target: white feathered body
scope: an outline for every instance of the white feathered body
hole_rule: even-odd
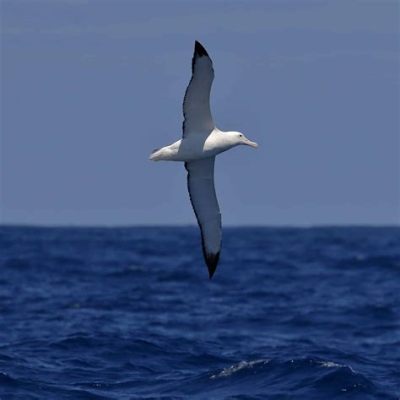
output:
[[[150,159],[156,161],[162,160],[167,161],[184,161],[184,162],[202,159],[212,157],[233,147],[239,144],[237,140],[237,132],[223,132],[216,128],[214,128],[212,132],[208,134],[202,134],[190,135],[169,145],[155,151],[151,154]]]

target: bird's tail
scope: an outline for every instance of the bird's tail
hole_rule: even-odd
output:
[[[155,151],[154,149],[150,155],[149,159],[153,161],[157,161],[161,159],[161,154],[160,150],[162,149],[155,149]]]

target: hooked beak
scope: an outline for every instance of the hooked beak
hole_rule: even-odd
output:
[[[259,145],[255,142],[251,141],[250,140],[246,138],[243,144],[250,146],[254,148],[257,148],[258,146]]]

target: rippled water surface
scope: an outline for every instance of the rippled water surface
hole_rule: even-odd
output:
[[[400,399],[400,228],[343,228],[297,229],[244,228],[225,230],[220,265],[213,280],[209,282],[202,258],[197,228],[137,228],[111,229],[2,227],[0,234],[0,399],[77,399]]]

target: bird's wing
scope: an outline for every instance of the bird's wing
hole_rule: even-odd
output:
[[[184,117],[183,126],[183,137],[193,134],[209,134],[214,128],[214,124],[210,109],[210,95],[211,87],[214,77],[214,72],[212,62],[207,52],[201,44],[196,41],[192,63],[192,76],[185,93],[183,104],[183,113]]]
[[[201,232],[203,253],[208,269],[210,278],[212,277],[216,269],[219,259],[222,232],[221,225],[221,216],[214,186],[214,167],[215,157],[186,162],[185,167],[188,173],[187,178],[189,195]]]

